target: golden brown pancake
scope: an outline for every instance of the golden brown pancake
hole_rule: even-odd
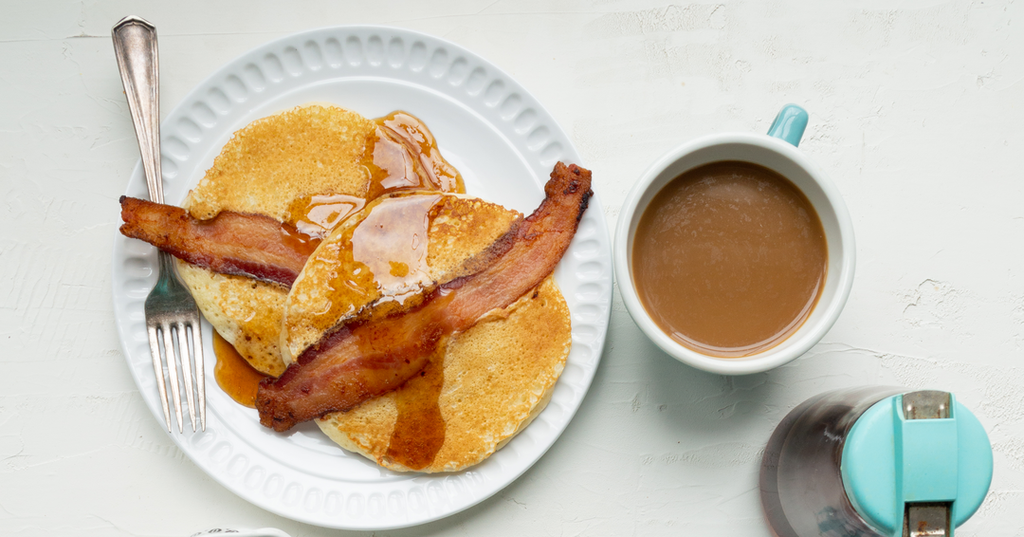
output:
[[[390,194],[372,202],[328,234],[341,218],[329,204],[366,196],[382,170],[366,164],[366,154],[383,152],[386,163],[394,159],[396,143],[376,148],[369,141],[380,123],[336,107],[306,106],[261,119],[236,132],[183,205],[197,219],[211,218],[223,210],[265,215],[325,237],[291,289],[239,276],[220,275],[179,261],[179,271],[210,324],[257,370],[278,377],[290,361],[334,326],[358,315],[376,315],[414,306],[423,290],[473,270],[472,259],[499,238],[520,215],[496,204],[453,194]],[[396,391],[364,403],[348,412],[327,415],[317,423],[336,442],[393,470],[454,471],[479,463],[519,432],[545,407],[568,354],[571,340],[568,307],[551,277],[509,307],[487,313],[473,328],[452,337],[423,373]],[[462,189],[461,178],[437,155],[416,165],[454,175],[445,188]],[[437,444],[427,450],[410,439],[409,421],[426,424],[414,433],[433,433]],[[309,207],[326,203],[327,213],[311,219]],[[365,233],[368,218],[382,233]],[[419,210],[427,219],[407,219]],[[438,419],[418,419],[422,410]],[[353,246],[370,246],[359,254]]]
[[[209,219],[223,210],[267,215],[280,221],[294,224],[301,215],[296,213],[294,205],[313,196],[328,193],[362,196],[368,187],[369,175],[360,161],[368,139],[375,127],[374,121],[342,108],[313,105],[300,107],[254,121],[234,134],[195,189],[190,192],[188,202],[190,214],[199,219]]]
[[[190,192],[183,205],[195,218],[208,219],[224,210],[263,215],[294,225],[305,217],[306,210],[315,195],[364,196],[369,184],[369,173],[360,160],[376,123],[360,115],[337,107],[305,106],[257,120],[235,133],[197,186]],[[284,370],[280,347],[280,325],[287,288],[242,277],[222,275],[178,261],[179,273],[190,289],[204,315],[218,332],[257,370],[278,377]]]
[[[388,450],[400,419],[400,399],[422,397],[432,390],[417,376],[397,390],[370,400],[349,411],[329,414],[315,421],[326,434],[345,449],[367,457],[384,467],[397,471],[447,472],[461,470],[482,462],[526,427],[546,407],[569,352],[571,343],[569,310],[552,277],[548,277],[540,286],[508,307],[491,313],[469,330],[450,339],[442,362],[443,376],[437,407],[444,422],[443,444],[425,467],[410,468]]]
[[[508,307],[490,312],[469,330],[450,338],[441,356],[436,356],[426,370],[397,390],[368,401],[348,411],[330,414],[316,421],[324,432],[345,449],[359,453],[394,471],[452,472],[481,462],[521,430],[544,408],[569,352],[571,340],[568,307],[550,276],[537,288]],[[371,310],[412,307],[419,290],[473,271],[472,260],[506,232],[519,215],[496,204],[456,195],[421,194],[388,197],[372,204],[333,231],[311,256],[286,299],[282,347],[289,356],[298,356],[337,323]],[[363,255],[354,255],[360,240],[370,246]],[[426,238],[414,245],[413,234],[426,230]],[[431,435],[438,436],[432,446],[420,445]],[[387,229],[388,235],[374,235],[374,229]]]

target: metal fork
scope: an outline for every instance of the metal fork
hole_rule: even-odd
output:
[[[146,300],[144,308],[154,370],[168,432],[172,432],[168,396],[164,375],[165,363],[179,432],[184,431],[178,372],[180,371],[193,431],[197,430],[195,397],[198,396],[198,411],[200,426],[205,432],[206,418],[205,379],[201,327],[198,307],[189,292],[177,277],[169,254],[159,250],[159,279]],[[159,119],[159,74],[156,27],[141,18],[128,15],[111,28],[115,54],[138,141],[151,201],[163,204]],[[193,366],[196,390],[193,394]]]

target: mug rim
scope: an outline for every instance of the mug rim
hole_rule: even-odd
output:
[[[698,369],[718,374],[739,375],[763,372],[785,364],[804,354],[820,341],[836,322],[851,292],[855,267],[855,249],[852,221],[843,199],[835,186],[822,171],[799,150],[787,142],[768,135],[749,133],[721,133],[704,136],[679,145],[662,155],[642,173],[624,200],[617,224],[613,249],[615,275],[621,296],[630,315],[646,336],[665,352],[677,360]],[[632,278],[630,245],[632,236],[630,228],[637,217],[639,203],[662,173],[682,158],[699,150],[725,144],[742,144],[770,150],[789,160],[804,171],[821,189],[838,225],[841,256],[838,275],[827,274],[826,279],[838,277],[837,290],[826,305],[821,302],[824,296],[820,297],[815,309],[825,306],[823,315],[812,325],[807,322],[781,344],[747,357],[727,358],[711,356],[698,352],[675,341],[656,324],[640,301]],[[821,214],[822,208],[815,205],[815,209]]]

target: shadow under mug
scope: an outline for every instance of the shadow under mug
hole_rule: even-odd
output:
[[[779,113],[767,135],[736,133],[710,135],[682,145],[665,154],[643,173],[624,201],[615,233],[614,264],[619,290],[629,313],[644,333],[665,352],[690,366],[713,373],[734,375],[762,372],[782,365],[803,354],[819,341],[838,319],[851,290],[855,265],[855,252],[852,222],[840,193],[823,172],[796,147],[807,124],[808,114],[797,105],[786,105]],[[655,322],[640,301],[632,273],[632,254],[634,238],[640,218],[656,194],[672,180],[685,172],[703,165],[723,161],[738,161],[756,164],[779,173],[802,191],[817,212],[825,233],[828,259],[825,283],[814,309],[799,329],[779,344],[750,356],[725,358],[707,355],[681,344],[664,332]]]

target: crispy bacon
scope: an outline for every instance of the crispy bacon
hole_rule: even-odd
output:
[[[122,196],[120,200],[124,224],[119,228],[122,234],[145,241],[187,262],[224,274],[241,275],[290,287],[319,241],[299,232],[292,227],[265,216],[224,211],[209,220],[201,221],[193,218],[183,209],[139,199]]]
[[[532,215],[514,224],[512,229],[475,260],[481,268],[478,272],[446,282],[432,291],[422,304],[411,310],[380,319],[362,320],[337,327],[315,345],[309,348],[277,379],[264,379],[259,389],[256,403],[261,423],[278,431],[286,431],[297,423],[315,418],[330,412],[347,410],[368,399],[395,389],[422,369],[451,334],[470,328],[488,311],[507,306],[541,282],[554,268],[568,247],[591,195],[591,173],[587,170],[558,163],[545,187],[546,198]]]

